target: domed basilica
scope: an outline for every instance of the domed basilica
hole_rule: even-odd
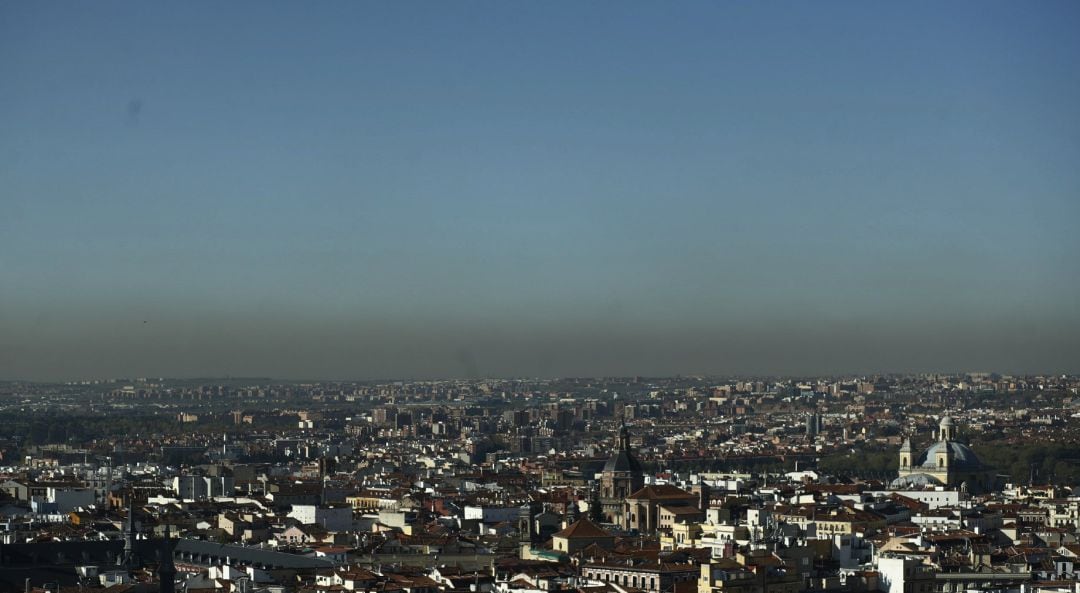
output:
[[[907,489],[934,486],[959,487],[971,492],[983,492],[993,488],[994,474],[992,469],[982,464],[973,451],[966,445],[954,439],[956,426],[952,418],[946,414],[939,423],[939,440],[924,451],[915,459],[912,455],[913,451],[910,439],[905,440],[899,454],[899,476],[889,486],[894,489]]]
[[[623,424],[618,433],[615,452],[607,461],[602,470],[599,496],[602,512],[602,521],[625,527],[626,519],[624,509],[625,498],[644,486],[644,471],[630,447],[630,434],[628,428]]]

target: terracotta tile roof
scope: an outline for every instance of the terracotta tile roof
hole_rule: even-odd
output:
[[[588,538],[611,537],[612,536],[587,518],[583,518],[570,525],[566,528],[553,535],[553,537],[559,537],[568,539],[579,538]]]
[[[675,515],[692,515],[701,514],[701,511],[697,507],[685,506],[672,506],[662,505],[660,509]]]
[[[626,497],[627,499],[642,500],[684,499],[689,498],[696,498],[695,495],[675,486],[674,485],[648,485],[643,487]]]

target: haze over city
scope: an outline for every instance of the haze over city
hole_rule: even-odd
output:
[[[1080,348],[1080,77],[1080,6],[1073,2],[833,3],[459,3],[179,4],[31,2],[0,6],[0,375],[3,379],[59,380],[113,376],[339,378],[729,374],[819,374],[872,371],[1075,372]]]

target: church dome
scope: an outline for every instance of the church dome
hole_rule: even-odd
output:
[[[604,473],[613,473],[611,472],[640,474],[643,472],[643,468],[631,452],[630,441],[630,433],[628,427],[624,424],[620,429],[618,433],[617,450],[606,462],[603,469]]]
[[[953,441],[940,441],[929,448],[920,455],[914,466],[932,469],[936,467],[936,456],[947,449],[951,457],[949,464],[950,470],[977,470],[982,468],[982,464],[972,450],[967,446],[961,443]]]
[[[619,450],[613,456],[608,459],[603,468],[603,472],[624,472],[639,473],[643,471],[642,466],[632,454],[627,450]]]
[[[942,485],[941,481],[928,474],[922,473],[917,473],[896,478],[890,484],[890,488],[895,489],[921,489],[927,487],[934,487]]]

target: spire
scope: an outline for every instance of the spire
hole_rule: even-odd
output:
[[[173,555],[176,541],[171,538],[170,527],[166,523],[164,537],[160,551],[161,557],[158,569],[159,585],[159,593],[175,593],[175,581],[176,569],[174,564]]]
[[[107,478],[105,493],[104,508],[108,511],[112,509],[111,505],[111,501],[113,478],[113,464],[111,456],[107,456],[106,459],[108,463]]]
[[[129,494],[127,515],[125,533],[125,544],[123,552],[119,562],[124,569],[131,570],[138,568],[138,562],[135,550],[136,533],[134,519],[134,492]]]
[[[900,450],[902,452],[909,452],[913,451],[912,444],[910,438],[905,438],[905,439]]]

